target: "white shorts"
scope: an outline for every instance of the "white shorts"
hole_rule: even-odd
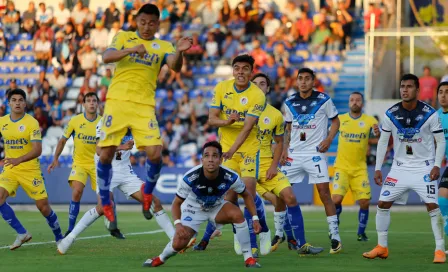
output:
[[[139,179],[137,175],[129,173],[123,174],[122,173],[118,174],[113,173],[111,183],[109,189],[112,193],[113,189],[118,188],[127,198],[128,199],[132,199],[131,195],[139,191],[143,182],[143,181]],[[97,186],[97,193],[99,193],[99,186]]]
[[[287,177],[292,184],[297,183],[301,183],[304,179],[307,173],[309,177],[309,184],[316,184],[329,182],[329,178],[327,162],[326,156],[323,154],[312,156],[299,156],[292,154],[288,158],[286,163],[281,169],[282,171]]]
[[[393,201],[398,204],[406,204],[408,197],[409,191],[412,190],[416,192],[424,203],[438,203],[438,191],[437,180],[431,181],[429,176],[432,166],[427,167],[427,168],[415,171],[392,169],[384,180],[379,199],[380,201],[389,202]]]
[[[202,209],[195,207],[191,205],[186,201],[184,201],[181,206],[181,221],[182,225],[189,227],[195,231],[198,232],[200,225],[204,222],[209,221],[215,225],[217,229],[221,228],[221,225],[215,223],[215,219],[217,215],[222,208],[228,201],[224,201],[219,205],[207,211],[203,211]]]

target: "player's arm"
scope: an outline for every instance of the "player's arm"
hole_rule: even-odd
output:
[[[375,182],[379,185],[382,185],[382,175],[381,170],[382,166],[388,147],[390,136],[391,136],[392,126],[391,122],[388,116],[385,113],[383,120],[380,137],[378,141],[376,157],[375,174],[374,178]]]
[[[436,143],[435,161],[433,169],[431,171],[430,176],[431,180],[437,180],[440,176],[440,170],[441,166],[445,153],[446,141],[440,121],[440,119],[438,114],[436,111],[430,118],[430,128],[432,133],[433,133]]]
[[[191,193],[192,189],[189,184],[189,182],[186,176],[184,176],[183,180],[179,183],[175,198],[173,201],[172,206],[172,217],[175,222],[174,225],[177,225],[176,221],[181,219],[181,206],[190,193]]]
[[[230,114],[228,119],[226,120],[220,118],[220,114],[222,110],[222,86],[223,85],[219,84],[215,87],[214,95],[212,99],[211,104],[209,109],[209,113],[208,124],[211,126],[218,127],[222,127],[230,125],[239,120],[239,116],[235,114]]]
[[[269,180],[276,176],[279,163],[282,156],[283,150],[284,136],[284,124],[282,116],[281,118],[278,122],[276,128],[275,126],[274,136],[273,138],[276,144],[274,150],[273,155],[273,159],[270,167],[266,175],[267,180]]]
[[[181,204],[186,200],[182,198],[177,195],[176,194],[174,201],[173,199],[172,208],[172,217],[174,221],[179,220],[180,220],[181,216]],[[176,223],[175,224],[176,226]]]
[[[5,158],[5,163],[4,165],[5,167],[10,165],[11,167],[12,168],[20,164],[37,158],[41,155],[42,151],[42,142],[40,141],[33,141],[31,142],[32,148],[32,150],[24,155],[20,157],[16,158]]]
[[[370,145],[374,145],[378,143],[380,132],[378,125],[378,121],[373,117],[371,117],[372,119],[371,133],[369,138],[368,143]]]
[[[170,69],[174,70],[176,72],[180,72],[181,69],[183,64],[183,53],[191,47],[193,42],[191,37],[184,37],[178,40],[176,47],[176,50],[174,54],[168,54],[166,58],[166,62]]]
[[[325,153],[329,148],[334,138],[337,134],[339,130],[340,125],[340,121],[338,117],[338,112],[334,104],[330,98],[324,105],[324,110],[327,116],[331,121],[331,127],[329,132],[327,138],[320,143],[318,147],[318,151],[322,153]]]
[[[48,173],[52,173],[50,172],[54,170],[54,168],[58,166],[59,162],[58,161],[61,154],[65,146],[68,139],[74,132],[74,129],[73,120],[74,119],[70,120],[64,131],[63,135],[58,142],[57,146],[56,147],[54,157],[52,162],[48,167],[47,169]]]
[[[247,115],[245,119],[244,125],[237,137],[236,140],[228,151],[223,155],[225,159],[229,159],[232,158],[233,154],[238,150],[245,141],[249,135],[253,128],[257,123],[258,121],[258,117],[252,116]]]
[[[118,32],[115,36],[111,44],[106,50],[103,54],[103,62],[106,63],[112,63],[120,61],[122,59],[130,54],[135,53],[139,54],[141,56],[145,54],[146,53],[146,49],[143,44],[141,44],[131,48],[124,48],[125,36],[125,32]]]
[[[280,164],[284,166],[288,157],[288,151],[290,143],[291,137],[291,133],[292,123],[290,122],[286,122],[285,125],[285,127],[283,139],[283,148],[280,160]]]

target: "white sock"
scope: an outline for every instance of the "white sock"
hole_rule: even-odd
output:
[[[92,208],[83,215],[83,216],[75,226],[71,233],[69,235],[71,238],[75,238],[80,234],[88,227],[100,217],[100,216],[97,211],[96,208]]]
[[[252,254],[250,240],[248,224],[245,220],[243,223],[239,223],[239,224],[235,223],[233,224],[235,228],[236,232],[236,235],[241,247],[241,250],[243,254],[244,258],[245,261],[249,258],[253,257]]]
[[[163,251],[159,256],[162,262],[164,262],[169,258],[177,254],[177,251],[174,250],[172,246],[172,239],[166,246]]]
[[[431,224],[435,240],[436,246],[436,250],[440,250],[445,251],[445,247],[444,245],[445,243],[443,235],[443,232],[441,220],[441,213],[439,208],[429,211],[429,215],[431,220]]]
[[[390,218],[390,210],[388,209],[383,209],[377,208],[376,221],[376,228],[378,235],[378,244],[383,247],[388,247],[388,227],[389,229],[391,219]]]
[[[154,213],[156,220],[158,224],[164,231],[171,241],[174,236],[175,232],[175,231],[172,223],[167,213],[163,210],[160,211],[155,213]]]
[[[284,234],[283,227],[286,217],[286,211],[282,211],[284,212],[274,212],[274,219],[275,231],[276,229],[275,235],[280,237],[281,238],[282,238]]]
[[[341,239],[339,233],[338,222],[337,215],[332,215],[334,216],[327,216],[327,221],[329,226],[329,230],[331,235],[331,239],[335,239],[341,242]]]

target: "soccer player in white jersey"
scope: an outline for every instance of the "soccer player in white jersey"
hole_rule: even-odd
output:
[[[437,181],[440,175],[440,169],[444,154],[446,144],[442,128],[437,111],[424,102],[417,100],[419,89],[419,78],[411,73],[402,76],[400,83],[400,93],[402,101],[394,105],[386,111],[382,121],[382,132],[378,143],[375,172],[375,181],[378,185],[382,185],[376,216],[376,227],[378,235],[378,244],[373,250],[364,253],[363,257],[370,259],[379,258],[386,259],[388,255],[388,231],[390,224],[390,209],[394,202],[398,204],[406,204],[409,190],[415,191],[425,203],[428,212],[431,219],[431,223],[436,245],[434,263],[444,263],[446,260],[442,227],[440,220],[441,213],[437,201],[438,190]],[[394,158],[392,168],[383,182],[381,169],[387,148],[388,142],[391,134],[393,138]],[[436,142],[435,148],[434,138]]]
[[[339,234],[338,221],[336,213],[336,209],[331,197],[329,186],[329,178],[327,164],[327,160],[324,154],[328,149],[337,133],[340,125],[336,108],[328,95],[313,90],[315,75],[311,69],[307,68],[301,68],[298,73],[297,79],[297,83],[299,91],[286,99],[285,103],[286,121],[284,148],[281,161],[283,166],[282,169],[292,184],[303,182],[306,174],[308,174],[310,184],[315,184],[319,194],[320,198],[324,205],[330,232],[331,247],[330,252],[332,254],[339,253],[342,249],[341,239]],[[328,133],[328,119],[331,119],[331,127]]]
[[[143,197],[140,189],[143,183],[133,171],[130,161],[131,150],[134,145],[133,137],[130,131],[129,131],[122,140],[120,145],[117,149],[112,164],[113,177],[110,183],[110,196],[113,197],[112,192],[114,188],[117,188],[129,198],[132,198],[141,203],[143,202]],[[81,233],[97,219],[104,214],[99,196],[98,197],[98,203],[96,207],[86,212],[70,234],[64,238],[58,246],[58,250],[60,254],[65,254],[73,243],[77,236]],[[166,233],[170,240],[174,237],[174,228],[168,215],[163,209],[158,199],[155,196],[151,210],[151,215],[154,215],[158,224]],[[101,137],[102,131],[101,131],[103,119],[101,119],[97,125],[96,134],[97,140]],[[95,161],[98,162],[99,156],[95,153]],[[97,146],[97,154],[100,148]],[[97,186],[97,193],[99,194],[98,188]],[[115,230],[110,229],[112,233]]]

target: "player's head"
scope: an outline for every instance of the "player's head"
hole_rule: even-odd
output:
[[[257,86],[266,94],[268,94],[270,91],[271,82],[269,78],[266,74],[262,73],[257,73],[252,77],[251,81]]]
[[[250,80],[251,75],[253,70],[254,64],[255,61],[253,57],[248,54],[243,54],[234,58],[232,62],[233,74],[237,87],[244,87],[248,85]]]
[[[359,92],[352,92],[350,95],[349,100],[349,104],[350,112],[355,113],[360,113],[363,107],[363,101],[364,99],[363,95]]]
[[[412,74],[406,74],[404,75],[403,75],[400,81],[400,95],[403,101],[406,102],[411,102],[417,100],[417,98],[419,90],[419,79],[416,75]]]
[[[308,92],[313,90],[315,78],[315,74],[314,71],[309,68],[304,67],[306,68],[303,68],[299,69],[297,77],[297,85],[300,92]]]
[[[442,82],[438,85],[437,89],[438,97],[438,101],[441,107],[445,109],[447,109],[448,107],[448,82]]]
[[[140,37],[146,40],[153,38],[155,34],[158,30],[160,22],[159,20],[160,16],[160,12],[157,6],[153,4],[146,4],[141,7],[137,13],[136,18],[138,33]]]
[[[96,93],[92,92],[88,92],[83,98],[83,101],[84,107],[87,113],[91,114],[95,114],[97,112],[98,104],[99,99]]]
[[[7,95],[10,108],[11,108],[11,112],[15,113],[16,114],[22,114],[25,112],[26,104],[26,92],[21,89],[14,89],[9,91]]]
[[[222,162],[222,147],[219,142],[215,141],[210,141],[212,142],[208,142],[203,146],[202,157],[201,159],[204,171],[208,172],[209,173],[214,173],[219,170],[219,167]]]

